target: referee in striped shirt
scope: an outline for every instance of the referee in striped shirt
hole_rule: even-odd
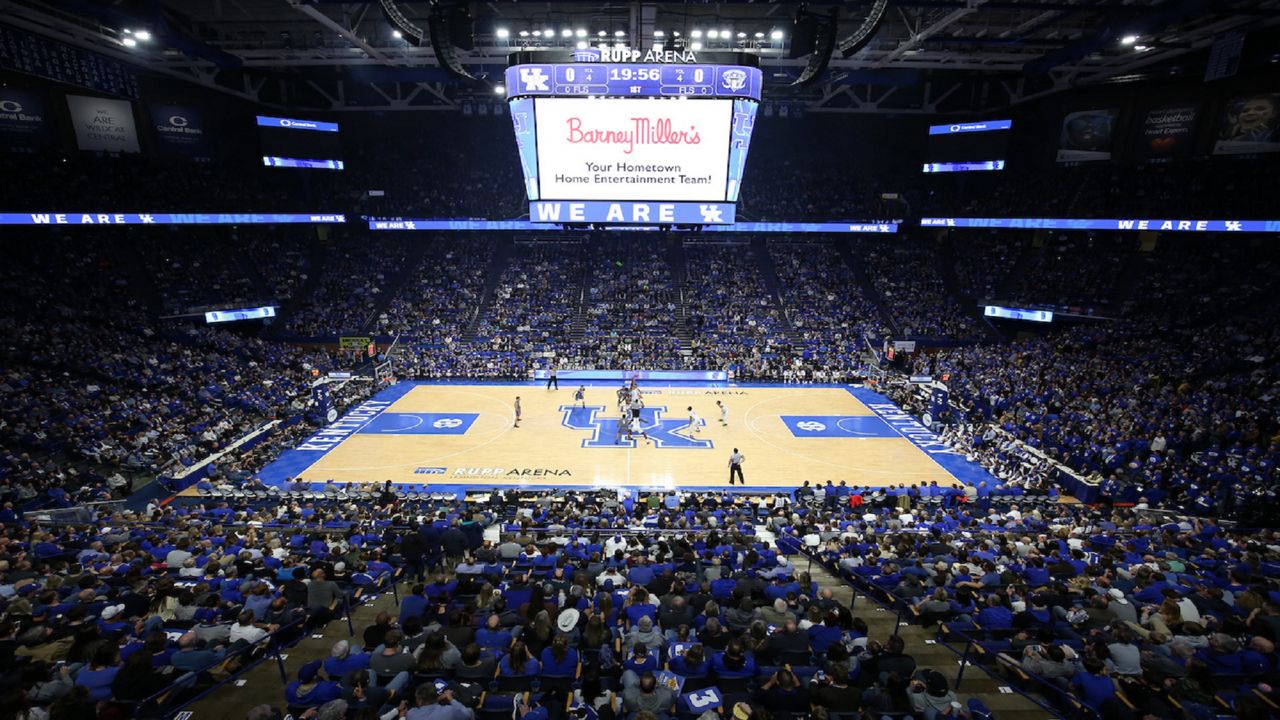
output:
[[[730,477],[729,484],[733,486],[735,475],[740,483],[745,487],[745,480],[743,476],[742,467],[745,457],[738,448],[734,448],[729,460],[729,467]]]

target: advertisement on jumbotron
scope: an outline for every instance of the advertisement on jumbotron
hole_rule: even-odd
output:
[[[725,201],[733,100],[539,98],[535,101],[538,166],[541,199],[548,200],[681,201],[690,202]]]

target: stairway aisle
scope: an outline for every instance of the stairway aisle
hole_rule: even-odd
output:
[[[953,688],[961,669],[959,656],[949,648],[934,641],[935,631],[916,625],[906,625],[895,628],[896,615],[879,607],[864,597],[857,597],[852,609],[855,617],[861,617],[868,625],[870,638],[882,642],[896,630],[905,642],[906,652],[916,660],[918,669],[936,670],[946,677]],[[965,671],[960,687],[956,692],[963,704],[970,698],[978,698],[992,710],[997,718],[1015,718],[1019,720],[1046,720],[1055,716],[1018,693],[1002,693],[999,688],[1008,684],[989,675],[980,668],[971,665]],[[808,570],[820,588],[832,587],[838,602],[848,606],[854,591],[848,584],[833,576],[823,567],[816,563],[809,569],[807,561],[797,561],[797,569]]]

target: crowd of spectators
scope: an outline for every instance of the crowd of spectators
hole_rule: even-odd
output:
[[[945,286],[936,259],[937,250],[926,241],[896,238],[890,241],[864,241],[860,247],[860,257],[865,263],[877,292],[904,337],[951,339],[981,338],[983,332],[972,309],[963,308]]]
[[[865,294],[853,271],[832,242],[771,241],[767,246],[779,280],[780,293],[789,323],[800,334],[806,356],[815,362],[833,366],[855,363],[865,349],[864,338],[874,342],[893,334],[884,323],[878,308]]]
[[[478,310],[486,272],[492,257],[495,242],[490,238],[470,237],[459,239],[436,237],[425,243],[421,256],[396,290],[387,307],[379,316],[373,327],[375,335],[402,336],[402,341],[431,346],[446,346],[460,341],[467,324]]]
[[[558,361],[572,367],[636,369],[668,369],[682,367],[681,338],[687,333],[678,289],[674,284],[666,257],[669,241],[603,237],[592,239],[588,252],[588,280],[582,313],[580,333],[558,353]]]
[[[1136,241],[1116,234],[1101,233],[1097,235],[1060,235],[1046,238],[1042,247],[1033,247],[1018,276],[1012,279],[1007,288],[1008,298],[1020,302],[1055,306],[1099,308],[1109,306],[1114,288],[1127,259],[1132,255]]]
[[[299,304],[295,304],[284,319],[282,332],[287,335],[305,337],[358,334],[367,329],[377,320],[375,316],[386,298],[383,294],[394,277],[404,273],[411,253],[411,241],[398,238],[368,238],[351,230],[351,237],[341,234],[330,241],[323,257],[324,268],[318,273],[312,289]]]
[[[138,256],[146,266],[158,292],[166,315],[193,312],[212,307],[244,307],[263,304],[273,299],[255,283],[249,259],[242,250],[228,251],[232,247],[242,247],[242,242],[238,228],[202,227],[185,228],[172,227],[164,229],[151,229],[133,234]]]

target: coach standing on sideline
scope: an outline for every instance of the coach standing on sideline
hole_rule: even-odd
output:
[[[745,457],[737,448],[734,448],[729,460],[729,467],[730,477],[729,484],[733,486],[735,475],[741,484],[745,486],[745,480],[743,476],[742,467]]]

